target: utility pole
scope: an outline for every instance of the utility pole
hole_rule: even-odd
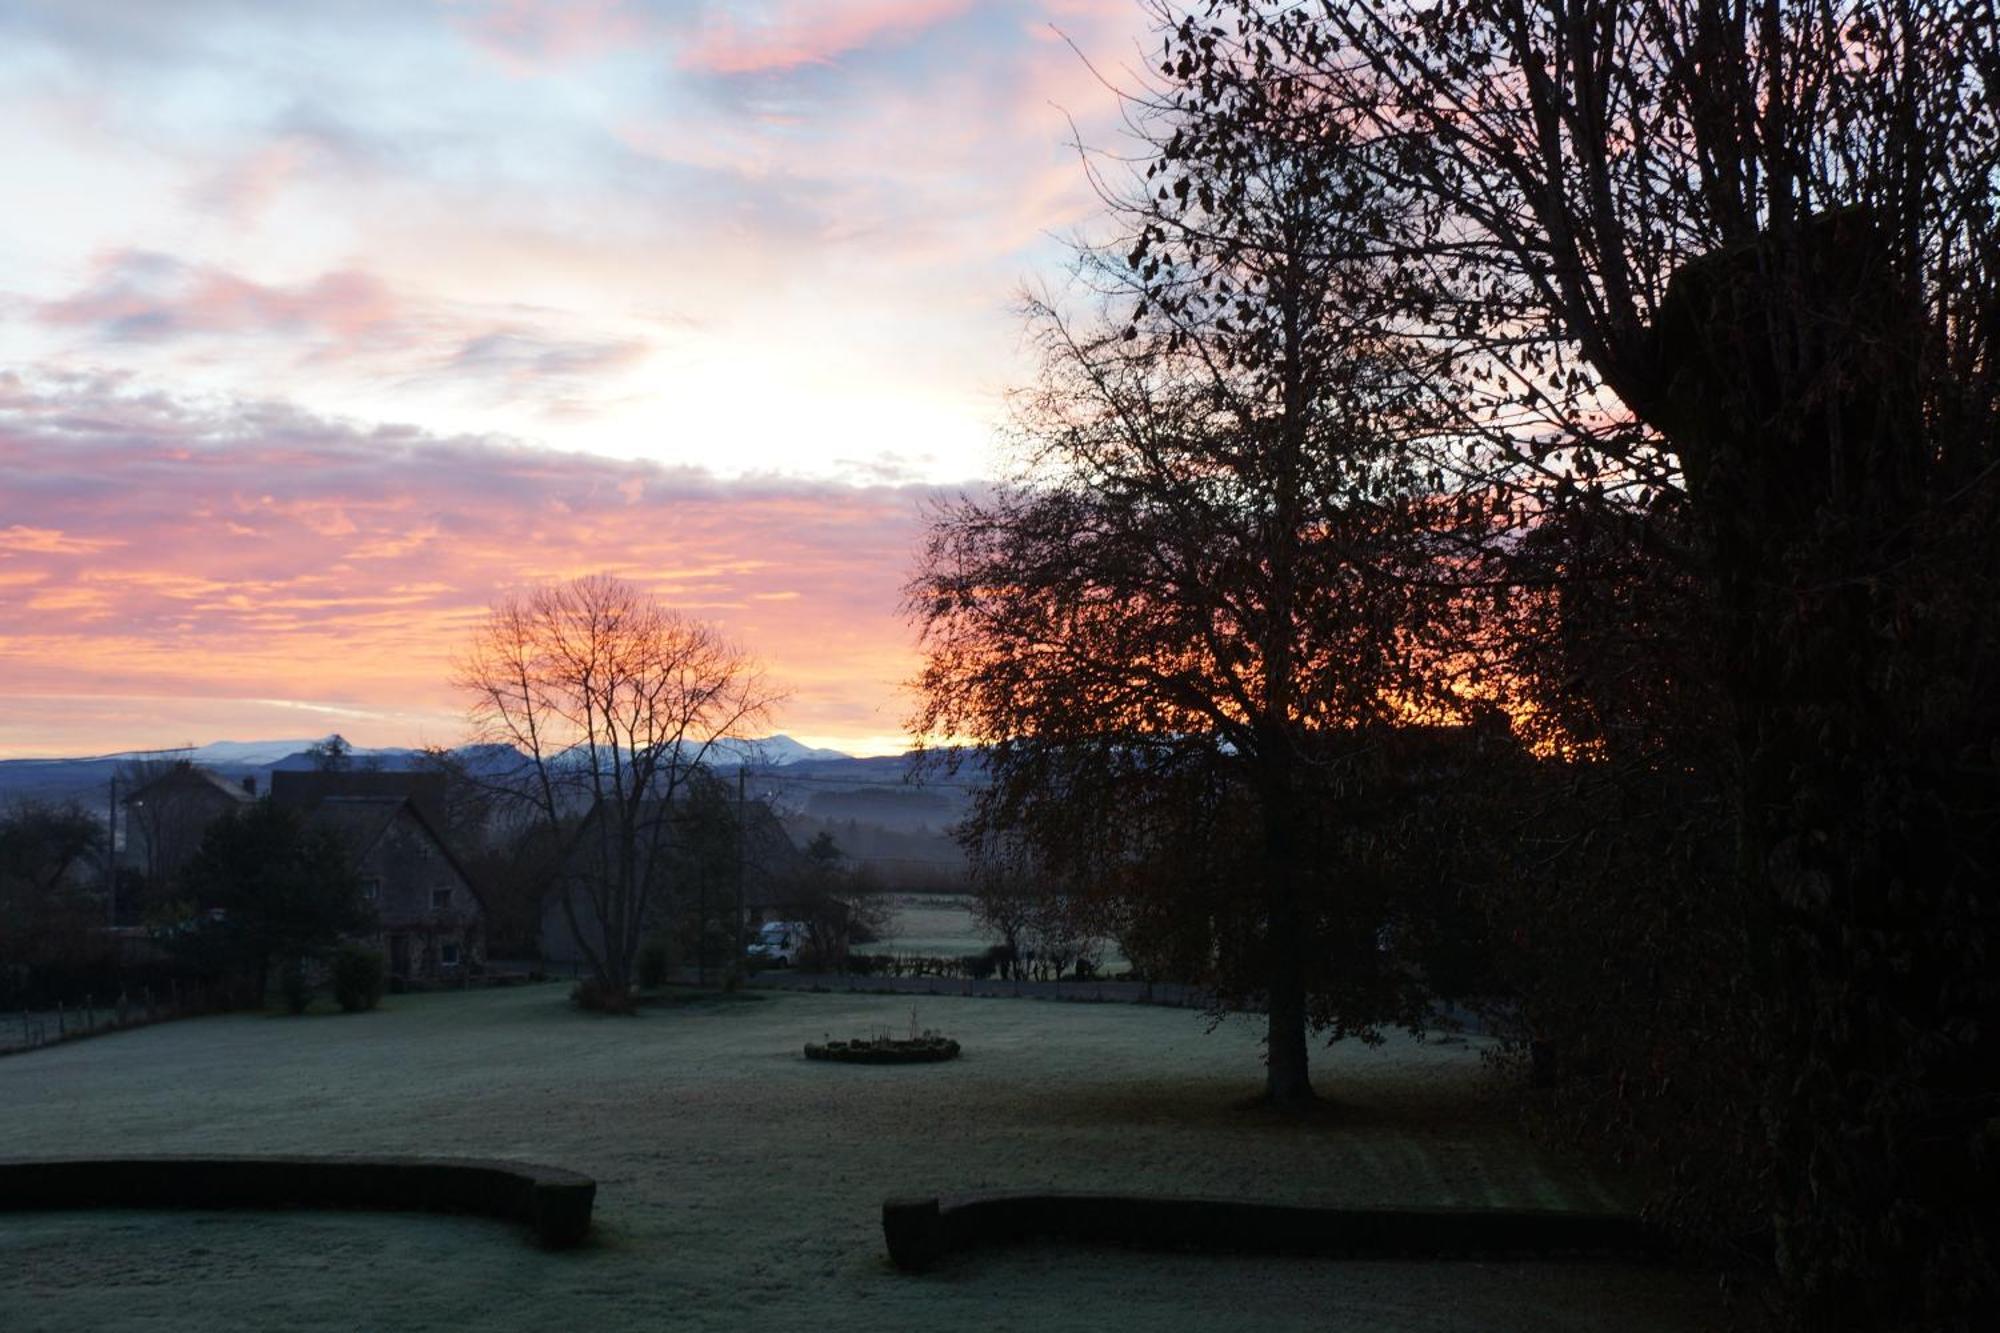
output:
[[[740,971],[745,953],[744,926],[744,902],[747,852],[746,785],[747,763],[739,763],[737,790],[737,835],[736,898],[734,920],[734,947],[735,959],[731,969]]]
[[[109,796],[107,810],[107,835],[105,849],[105,886],[107,902],[108,926],[115,929],[117,925],[117,836],[117,822],[116,818],[118,777],[114,770],[109,782]]]

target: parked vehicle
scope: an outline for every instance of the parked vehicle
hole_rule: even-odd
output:
[[[805,925],[798,922],[769,922],[760,927],[757,937],[747,948],[747,956],[752,962],[777,967],[788,967],[796,964],[807,947],[809,937]]]

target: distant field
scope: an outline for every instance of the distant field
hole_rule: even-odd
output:
[[[887,952],[938,957],[959,957],[980,952],[999,941],[997,937],[983,932],[974,920],[967,894],[889,894],[896,912],[891,932],[880,944],[860,946],[859,953]],[[1108,974],[1123,970],[1128,965],[1113,943],[1105,942],[1100,955],[1101,972]]]
[[[969,897],[963,895],[899,893],[888,895],[895,911],[890,933],[878,944],[860,946],[860,952],[890,952],[941,957],[957,957],[979,952],[995,941],[979,929],[972,916]]]
[[[884,1256],[877,1211],[884,1196],[1007,1187],[1169,1191],[1331,1203],[1605,1205],[1606,1186],[1521,1140],[1484,1096],[1476,1048],[1399,1042],[1322,1054],[1317,1079],[1340,1109],[1302,1123],[1243,1108],[1260,1074],[1255,1030],[1231,1023],[1211,1034],[1189,1013],[1135,1006],[931,998],[831,994],[773,993],[700,1001],[620,1020],[576,1013],[556,986],[392,998],[384,1012],[351,1017],[206,1017],[0,1059],[0,1120],[8,1153],[305,1151],[474,1154],[533,1160],[589,1172],[600,1180],[597,1237],[574,1253],[541,1252],[505,1223],[420,1215],[205,1213],[0,1214],[0,1328],[21,1331],[207,1328],[834,1330],[974,1329],[1315,1330],[1697,1330],[1720,1322],[1706,1278],[1609,1262],[1357,1262],[1228,1258],[1035,1248],[968,1257],[922,1279],[896,1274]],[[834,1067],[802,1060],[803,1042],[913,1022],[962,1039],[963,1059],[930,1067]]]

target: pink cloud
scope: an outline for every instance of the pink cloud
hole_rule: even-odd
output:
[[[766,7],[763,18],[748,22],[732,14],[710,13],[700,30],[681,50],[678,62],[684,67],[723,75],[780,70],[828,62],[839,56],[882,41],[902,40],[968,10],[971,0],[854,0],[850,3],[828,4],[821,0],[781,0]]]
[[[222,168],[194,192],[199,203],[241,223],[256,222],[292,181],[314,152],[311,143],[302,136],[289,136],[265,145]]]
[[[198,736],[220,700],[278,700],[351,711],[343,730],[363,744],[455,739],[460,703],[448,684],[452,663],[493,597],[541,581],[606,570],[648,587],[670,605],[718,623],[791,691],[778,724],[820,738],[894,735],[907,708],[898,688],[916,669],[911,634],[897,608],[921,522],[922,489],[755,478],[726,482],[699,471],[328,422],[276,404],[191,405],[110,383],[77,379],[30,385],[0,412],[0,603],[0,669],[15,705],[0,727],[0,754],[128,746]],[[123,700],[153,699],[154,722],[135,730]]]
[[[646,31],[646,20],[624,0],[450,0],[456,25],[477,44],[521,73],[591,55],[634,41]]]
[[[82,538],[70,536],[58,529],[39,528],[17,523],[0,530],[0,550],[12,553],[80,555],[93,554],[122,543],[113,538]]]
[[[645,12],[624,0],[462,0],[454,5],[456,25],[478,45],[520,72],[537,72],[618,49],[670,43],[680,46],[676,61],[684,69],[724,75],[779,71],[826,62],[880,42],[906,40],[973,7],[970,0],[771,0],[746,18],[742,6],[693,5],[671,18]]]
[[[366,273],[345,270],[326,273],[310,282],[291,287],[260,284],[215,267],[190,265],[158,252],[126,249],[101,257],[90,282],[79,293],[41,306],[36,314],[44,324],[90,327],[115,340],[151,341],[190,333],[221,334],[315,333],[350,340],[393,331],[402,313],[398,303],[379,280]]]
[[[515,304],[451,301],[395,291],[373,273],[342,268],[296,284],[263,283],[217,266],[193,264],[160,252],[127,249],[100,256],[80,290],[34,309],[43,325],[81,330],[104,351],[132,344],[183,350],[190,362],[214,361],[212,340],[230,340],[231,363],[276,364],[292,370],[354,374],[370,383],[456,392],[465,401],[528,404],[548,415],[588,416],[596,410],[593,391],[644,361],[655,343],[623,323],[616,334],[593,327],[591,320]]]

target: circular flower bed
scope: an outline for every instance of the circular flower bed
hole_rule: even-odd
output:
[[[898,1064],[936,1062],[957,1058],[961,1048],[956,1040],[929,1033],[908,1039],[880,1038],[805,1044],[804,1052],[807,1059],[866,1064]]]

